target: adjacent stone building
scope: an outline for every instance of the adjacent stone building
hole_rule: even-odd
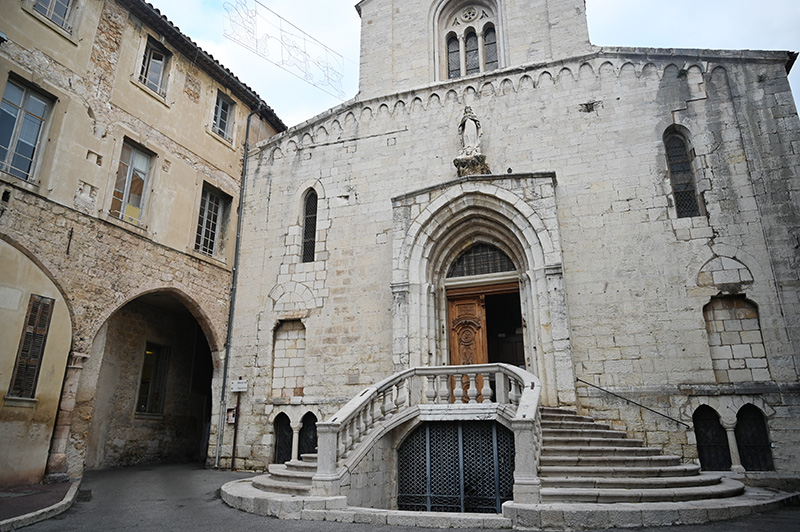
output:
[[[44,474],[80,476],[83,469],[164,460],[204,459],[219,389],[212,395],[212,379],[220,375],[227,328],[243,156],[246,139],[252,144],[286,128],[254,92],[172,25],[151,5],[139,0],[15,0],[4,3],[0,31],[0,256],[0,395],[0,486],[40,481]]]
[[[786,76],[797,54],[771,51],[730,51],[600,47],[590,44],[583,0],[364,0],[357,5],[362,20],[360,90],[356,98],[265,141],[249,159],[239,292],[234,314],[231,377],[246,379],[236,454],[248,468],[261,469],[314,448],[313,421],[327,419],[364,388],[402,370],[415,367],[500,362],[521,366],[540,377],[543,405],[572,407],[708,469],[744,470],[749,480],[779,482],[799,476],[798,350],[800,346],[800,204],[800,123]],[[369,459],[385,463],[370,480],[380,492],[396,480],[398,438]],[[223,456],[230,456],[232,435],[226,432]]]

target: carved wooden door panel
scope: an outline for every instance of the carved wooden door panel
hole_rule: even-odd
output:
[[[485,299],[483,295],[475,295],[449,300],[450,340],[451,365],[484,364],[488,362],[486,328],[485,305]]]

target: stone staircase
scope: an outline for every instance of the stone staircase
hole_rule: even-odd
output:
[[[317,469],[317,454],[302,454],[299,460],[292,460],[283,464],[269,464],[268,474],[259,475],[251,479],[253,487],[267,492],[306,496],[310,494],[312,479]]]
[[[580,503],[653,502],[672,502],[731,497],[742,494],[745,488],[741,483],[718,475],[701,472],[699,465],[682,463],[679,456],[663,455],[660,448],[645,447],[641,440],[628,438],[625,432],[611,429],[608,425],[596,423],[592,418],[579,415],[574,411],[557,408],[540,407],[543,443],[539,469],[541,480],[541,499],[543,503],[569,502]]]

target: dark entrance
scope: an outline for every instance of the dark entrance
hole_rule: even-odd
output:
[[[760,409],[750,403],[742,407],[737,414],[737,424],[735,428],[735,435],[742,465],[747,471],[769,471],[774,469],[771,448],[765,418]]]
[[[522,322],[519,290],[508,293],[486,295],[486,312],[488,351],[488,363],[505,363],[524,368],[525,366],[522,329]]]
[[[693,421],[697,444],[698,453],[702,469],[715,471],[730,470],[732,462],[726,431],[720,423],[719,416],[714,409],[702,404],[693,415]]]
[[[513,498],[514,442],[512,432],[496,422],[440,422],[422,424],[402,443],[398,451],[398,491],[397,504],[399,510],[459,512],[501,513],[502,503]]]
[[[292,430],[290,420],[286,414],[281,413],[276,416],[274,423],[275,447],[274,463],[282,464],[291,460],[292,456]]]
[[[302,423],[299,435],[299,459],[305,454],[316,454],[317,450],[317,435],[316,426],[317,418],[313,413],[309,412],[303,416],[301,423]]]

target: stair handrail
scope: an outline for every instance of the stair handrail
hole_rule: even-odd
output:
[[[623,400],[636,405],[647,410],[684,426],[688,429],[691,428],[689,424],[674,418],[670,416],[630,399],[605,389],[601,387],[578,378],[576,378],[577,381],[602,391]]]
[[[537,377],[521,368],[501,363],[490,364],[451,366],[425,366],[410,368],[390,376],[376,384],[364,389],[349,401],[327,421],[317,422],[318,444],[318,469],[314,480],[331,480],[338,476],[339,460],[354,449],[378,421],[420,404],[445,404],[450,407],[457,406],[463,401],[464,405],[477,403],[477,399],[487,402],[511,405],[515,410],[513,421],[523,425],[534,424],[538,419],[538,406],[541,393],[541,384]],[[492,375],[496,380],[496,394],[492,394],[487,381]],[[478,389],[479,375],[484,377],[483,389]],[[462,384],[462,379],[469,379],[470,385],[466,387]]]

